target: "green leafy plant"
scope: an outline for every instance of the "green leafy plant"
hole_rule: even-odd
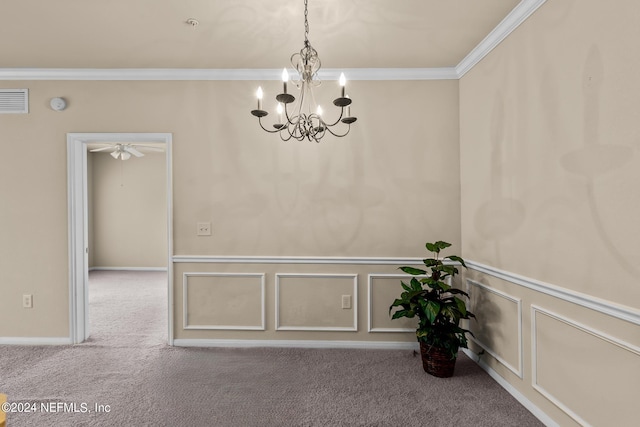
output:
[[[400,297],[394,301],[389,310],[390,314],[394,308],[400,308],[392,314],[392,319],[405,317],[410,318],[418,317],[419,322],[416,332],[417,340],[428,345],[445,349],[452,359],[456,359],[459,347],[468,348],[466,333],[473,335],[470,331],[461,327],[459,322],[463,319],[475,318],[474,314],[467,310],[466,303],[461,297],[469,297],[466,292],[452,287],[446,283],[447,278],[452,278],[459,272],[455,265],[451,263],[444,264],[446,259],[458,263],[466,268],[466,264],[461,257],[453,255],[439,259],[440,251],[451,246],[448,242],[438,241],[433,243],[426,243],[427,250],[433,254],[433,258],[428,258],[423,260],[426,270],[405,266],[399,268],[404,272],[413,276],[408,284],[403,281],[401,283],[403,291]]]

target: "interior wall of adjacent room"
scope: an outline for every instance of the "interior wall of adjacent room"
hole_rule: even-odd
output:
[[[124,267],[167,267],[166,204],[166,161],[164,153],[146,153],[142,158],[133,157],[125,161],[113,158],[108,151],[91,153],[87,156],[91,159],[89,175],[93,178],[90,190],[91,216],[93,220],[89,240],[93,249],[93,266],[113,268]]]
[[[490,274],[472,273],[474,293],[484,295],[484,308],[498,307],[490,299],[505,301],[501,305],[515,307],[520,301],[523,327],[517,327],[518,316],[491,314],[491,322],[482,323],[482,313],[478,313],[484,339],[497,356],[504,355],[500,343],[510,342],[509,354],[522,354],[522,379],[504,367],[507,357],[491,362],[496,370],[563,425],[604,425],[614,418],[619,425],[635,425],[634,398],[640,393],[640,340],[638,324],[591,308],[600,306],[612,313],[632,313],[631,318],[639,319],[640,291],[636,281],[640,273],[640,221],[640,199],[636,183],[640,181],[640,140],[637,95],[640,91],[640,56],[633,54],[640,31],[635,18],[640,15],[640,5],[632,0],[619,1],[613,9],[596,0],[580,1],[548,1],[461,80],[461,197],[463,257],[506,273],[499,279]],[[594,371],[598,374],[598,393],[589,392]],[[567,290],[565,296],[552,298],[544,293],[556,289]],[[532,279],[527,282],[540,292],[524,288],[517,276]],[[601,396],[612,396],[611,405],[602,405]]]

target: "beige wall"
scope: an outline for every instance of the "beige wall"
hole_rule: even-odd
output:
[[[259,255],[270,256],[405,257],[422,256],[424,241],[444,238],[460,248],[458,109],[458,81],[350,82],[348,90],[354,100],[352,113],[360,118],[346,139],[327,138],[321,144],[284,142],[261,131],[249,111],[254,108],[256,87],[262,83],[268,100],[279,86],[277,82],[208,81],[204,82],[50,81],[4,81],[3,87],[30,88],[30,113],[26,115],[0,115],[4,154],[0,159],[2,207],[0,226],[0,284],[4,291],[0,304],[0,337],[65,337],[69,335],[66,132],[171,132],[173,136],[173,199],[174,255]],[[356,332],[320,333],[307,339],[369,340],[366,330]],[[196,266],[209,271],[250,271],[250,266],[208,264]],[[63,112],[52,111],[47,104],[53,96],[65,96],[69,107]],[[212,221],[211,237],[196,236],[196,222]],[[176,300],[182,296],[182,264],[174,276]],[[188,331],[190,337],[201,338],[227,337],[212,331]],[[360,295],[366,295],[366,274],[378,270],[358,270]],[[20,307],[23,293],[34,293],[34,309]],[[310,273],[337,273],[342,267],[324,266]],[[339,91],[335,83],[326,81],[321,91]],[[394,334],[388,340],[411,340],[411,334]],[[282,331],[285,340],[300,336],[297,331]],[[175,318],[182,320],[182,308],[176,303]],[[267,282],[267,295],[274,293],[273,280]],[[177,338],[186,334],[181,324],[176,327]],[[238,331],[234,338],[254,338]],[[268,306],[268,319],[273,319],[273,306]],[[291,272],[287,265],[279,272]],[[274,332],[267,330],[259,338]]]
[[[165,154],[156,152],[146,153],[144,157],[134,158],[124,161],[114,158],[107,152],[89,153],[88,176],[92,177],[89,189],[90,204],[90,216],[89,240],[91,247],[89,267],[167,267],[166,163]]]
[[[462,235],[463,257],[507,273],[512,278],[505,282],[474,270],[469,277],[490,289],[472,286],[480,320],[476,328],[482,341],[501,361],[490,355],[483,356],[492,367],[562,425],[637,425],[633,399],[640,394],[640,336],[638,324],[574,304],[519,286],[516,274],[567,291],[584,302],[613,308],[616,313],[631,312],[638,320],[640,260],[640,200],[637,185],[640,180],[640,133],[638,126],[638,106],[640,58],[637,54],[639,4],[632,0],[616,1],[615,7],[600,1],[550,0],[460,81]],[[522,351],[522,379],[508,370]],[[522,306],[522,327],[515,329],[517,300]],[[499,289],[511,299],[490,291]]]
[[[284,142],[259,130],[257,122],[248,112],[255,102],[251,95],[258,84],[233,82],[205,83],[195,98],[203,101],[199,108],[182,112],[194,126],[188,134],[176,133],[174,165],[175,253],[181,255],[278,255],[349,256],[412,256],[424,246],[420,243],[431,236],[442,236],[459,246],[459,190],[457,81],[432,82],[351,82],[349,88],[354,100],[352,114],[359,117],[349,136],[343,139],[327,138],[320,144]],[[197,237],[194,232],[196,221],[210,221],[214,224],[211,238]],[[265,87],[265,107],[274,108],[267,104],[281,86],[276,82],[268,82]],[[439,208],[424,214],[434,201],[439,201]],[[330,92],[335,84],[326,81],[326,91]]]

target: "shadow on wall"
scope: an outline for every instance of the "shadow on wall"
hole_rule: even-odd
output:
[[[382,191],[364,183],[363,171],[354,146],[350,143],[348,151],[341,152],[343,159],[334,159],[330,152],[324,152],[326,156],[314,161],[315,170],[309,170],[309,159],[304,158],[308,151],[303,147],[290,147],[279,152],[284,155],[274,157],[276,166],[270,176],[274,190],[277,215],[291,225],[306,223],[304,228],[308,228],[309,234],[304,238],[300,237],[298,244],[305,247],[311,254],[319,247],[332,247],[337,252],[344,252],[360,238],[366,210],[384,203],[385,197]],[[354,166],[350,167],[344,165],[344,158],[348,159],[346,163]],[[292,227],[292,235],[297,234]]]
[[[502,93],[498,92],[495,97],[491,125],[491,155],[490,159],[491,177],[491,197],[477,211],[475,217],[475,227],[485,240],[498,241],[516,232],[525,220],[525,210],[523,204],[519,201],[507,196],[502,184],[506,181],[505,166],[509,161],[504,145],[504,130],[505,126],[504,113],[504,102]]]
[[[561,159],[561,165],[568,172],[584,177],[585,181],[590,212],[599,236],[603,242],[604,246],[626,271],[633,275],[640,274],[640,269],[629,260],[625,256],[616,246],[606,230],[595,196],[595,183],[599,177],[622,167],[632,159],[633,149],[629,146],[610,144],[601,144],[599,134],[599,122],[600,94],[604,80],[603,63],[600,50],[597,45],[592,45],[588,53],[583,70],[583,85],[584,101],[583,106],[584,134],[582,147],[566,154]]]
[[[481,319],[469,321],[469,328],[475,335],[474,340],[484,348],[491,350],[499,348],[504,342],[504,335],[501,331],[500,326],[504,324],[504,320],[498,305],[486,296],[487,292],[481,292],[478,286],[471,285],[469,289],[470,299],[471,303],[468,309],[474,313],[482,313]],[[488,287],[491,286],[483,280],[476,280]]]

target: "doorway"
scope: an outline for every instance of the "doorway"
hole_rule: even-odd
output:
[[[88,180],[88,147],[92,144],[157,144],[163,145],[166,161],[166,188],[167,272],[167,317],[168,321],[167,340],[169,345],[173,344],[172,241],[172,177],[171,173],[172,137],[171,133],[68,133],[67,138],[68,172],[69,236],[69,268],[70,286],[69,299],[70,338],[73,343],[81,343],[89,337],[89,301],[88,297],[89,243],[88,217],[89,207]]]

